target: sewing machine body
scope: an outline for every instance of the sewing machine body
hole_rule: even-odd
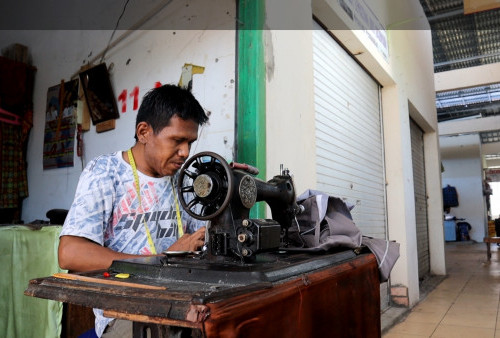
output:
[[[249,170],[238,169],[247,167],[246,165],[234,164],[228,165],[226,161],[217,154],[206,152],[193,156],[183,167],[180,171],[178,193],[180,201],[186,212],[196,219],[209,220],[206,242],[206,259],[211,262],[230,261],[235,258],[248,262],[255,261],[256,255],[263,252],[274,251],[287,246],[287,230],[291,226],[296,214],[301,210],[296,201],[296,196],[293,181],[287,170],[281,170],[280,174],[267,182],[254,177],[251,173],[257,173],[257,169]],[[270,207],[272,214],[272,219],[249,219],[250,208],[258,201],[265,201]]]

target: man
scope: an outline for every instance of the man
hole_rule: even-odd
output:
[[[190,92],[172,85],[165,85],[147,92],[142,102],[136,119],[135,144],[130,150],[97,157],[87,165],[80,178],[73,203],[69,211],[60,236],[59,255],[59,264],[61,268],[76,271],[88,271],[108,268],[114,260],[133,258],[140,256],[159,254],[165,250],[186,251],[196,250],[204,244],[204,225],[182,212],[182,222],[177,216],[177,210],[180,206],[177,199],[175,188],[177,172],[189,155],[191,144],[198,138],[198,125],[203,125],[208,119],[199,103]],[[100,337],[104,331],[111,331],[116,322],[102,315],[102,310],[94,309],[96,317],[96,334]]]

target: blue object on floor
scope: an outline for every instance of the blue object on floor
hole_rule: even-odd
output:
[[[97,336],[94,328],[91,329],[85,332],[78,336],[78,338],[98,338],[98,336]]]
[[[444,221],[444,229],[445,241],[455,241],[457,240],[456,235],[456,224],[454,220],[446,220],[448,221]]]
[[[458,222],[457,225],[457,240],[462,241],[466,241],[470,240],[469,230],[470,231],[472,227],[468,222]]]

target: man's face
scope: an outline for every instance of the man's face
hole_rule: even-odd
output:
[[[158,134],[154,134],[150,126],[151,130],[147,137],[147,141],[144,146],[144,156],[146,168],[145,174],[155,177],[161,177],[174,175],[177,170],[179,170],[189,155],[190,148],[192,143],[197,140],[198,130],[198,124],[192,120],[184,120],[174,115],[170,120],[169,125],[162,129]]]

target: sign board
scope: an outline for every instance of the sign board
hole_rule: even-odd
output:
[[[340,5],[351,19],[360,29],[364,31],[366,35],[387,61],[389,57],[387,34],[385,29],[372,11],[363,0],[338,0]]]
[[[500,182],[500,168],[488,168],[490,169],[486,169],[485,175],[486,173],[486,178],[488,178],[492,181],[490,182]]]

